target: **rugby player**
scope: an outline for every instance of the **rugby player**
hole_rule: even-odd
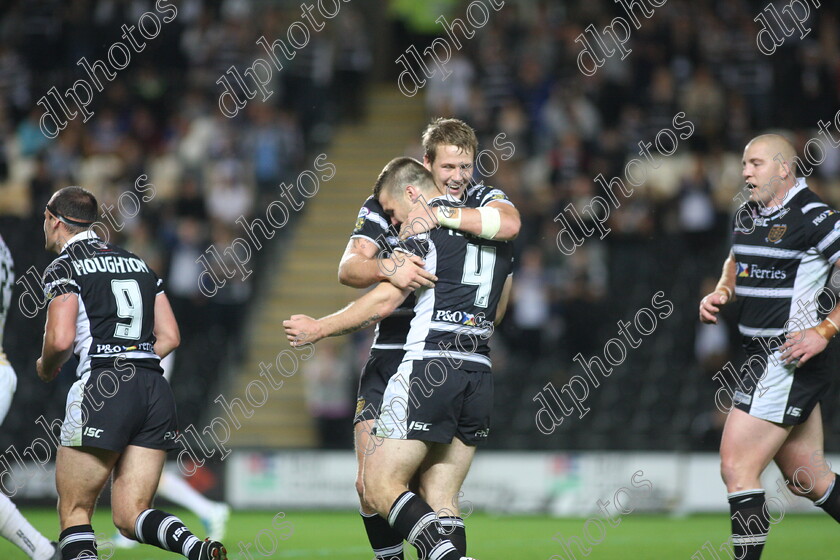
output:
[[[424,166],[432,172],[439,191],[462,203],[462,207],[456,209],[448,208],[448,214],[435,207],[427,222],[416,220],[417,233],[437,225],[493,239],[510,240],[516,237],[520,228],[519,213],[504,193],[498,189],[472,183],[473,169],[478,143],[474,130],[459,119],[436,118],[423,131]],[[363,463],[370,433],[388,380],[396,371],[404,354],[405,337],[412,315],[413,297],[409,296],[400,308],[377,325],[373,344],[359,381],[354,427],[357,462],[356,489],[360,499],[360,512],[370,544],[377,558],[385,560],[403,560],[403,538],[363,500]],[[339,280],[346,285],[358,288],[366,288],[380,281],[388,281],[401,290],[434,286],[435,276],[423,269],[423,260],[417,255],[400,257],[388,256],[399,243],[398,221],[386,214],[378,200],[378,183],[373,195],[366,200],[359,213],[356,224],[339,266]],[[442,515],[441,521],[462,553],[466,554],[466,535],[463,520],[458,516]],[[452,497],[437,505],[437,511],[453,512],[457,498]],[[425,216],[408,216],[411,221]],[[378,260],[377,255],[387,255]]]
[[[143,261],[128,251],[99,239],[93,228],[99,207],[93,194],[76,186],[61,189],[52,196],[43,214],[46,249],[59,254],[44,274],[45,292],[49,300],[42,352],[36,364],[38,376],[45,382],[52,381],[72,353],[78,357],[77,380],[69,391],[56,462],[56,482],[61,533],[59,543],[64,560],[96,558],[96,543],[91,522],[96,501],[107,480],[113,475],[111,504],[114,524],[125,537],[183,555],[190,560],[224,560],[228,556],[221,542],[197,539],[178,518],[151,506],[168,450],[177,448],[177,417],[173,395],[158,362],[180,344],[179,329],[159,278]]]
[[[472,459],[476,444],[488,437],[492,395],[492,380],[486,340],[494,327],[489,317],[495,317],[511,268],[512,247],[509,243],[486,239],[448,229],[436,228],[411,238],[396,250],[423,258],[427,270],[438,276],[434,288],[424,287],[417,290],[413,318],[405,340],[403,360],[389,380],[375,424],[376,436],[364,450],[363,500],[426,557],[436,560],[460,559],[464,554],[439,526],[430,502],[444,499],[444,507],[453,508],[452,498],[457,496]],[[389,282],[384,282],[342,311],[319,320],[298,314],[283,323],[288,338],[306,342],[349,333],[377,322],[394,311],[411,292],[410,288],[399,289]],[[398,158],[388,163],[379,179],[379,201],[385,213],[406,226],[410,214],[420,205],[427,216],[439,206],[451,206],[452,198],[440,195],[431,173],[412,158]],[[407,489],[410,481],[418,473],[429,502]],[[392,412],[401,402],[404,409],[398,419]],[[429,367],[438,372],[433,380],[428,379]]]
[[[734,392],[732,409],[727,417],[720,447],[722,477],[727,487],[732,523],[732,541],[736,559],[749,560],[760,558],[769,530],[768,509],[759,477],[772,459],[779,467],[791,492],[809,499],[840,523],[840,488],[836,484],[836,476],[825,464],[823,457],[824,440],[820,404],[835,374],[826,347],[839,330],[840,314],[834,295],[826,287],[832,269],[840,260],[840,215],[809,189],[804,179],[795,177],[795,150],[788,140],[775,134],[757,136],[748,143],[743,154],[743,176],[750,190],[750,199],[738,210],[733,224],[732,248],[715,291],[705,296],[700,303],[700,321],[715,324],[720,307],[736,299],[741,300],[738,325],[748,357],[741,390]]]
[[[0,491],[0,534],[18,547],[33,560],[56,560],[61,558],[60,549],[35,529],[23,516],[12,501]],[[17,384],[17,377],[3,350],[3,335],[5,323],[9,313],[14,282],[14,265],[10,250],[0,234],[0,423],[2,423],[9,410]]]
[[[225,502],[217,502],[207,499],[187,482],[176,468],[164,467],[156,492],[156,495],[164,498],[188,510],[201,520],[206,532],[207,537],[213,540],[221,541],[225,535],[228,520],[230,516],[230,508]],[[161,360],[160,365],[163,370],[163,376],[170,384],[173,370],[175,352],[174,351]],[[126,538],[119,532],[111,539],[117,548],[134,548],[139,542]]]

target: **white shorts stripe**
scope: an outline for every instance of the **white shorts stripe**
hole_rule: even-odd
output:
[[[753,391],[749,415],[773,422],[783,422],[786,408],[796,369],[796,365],[786,365],[780,360],[781,353],[777,351],[770,358],[764,357],[767,361],[766,368],[760,373],[761,378],[758,387]],[[758,377],[760,372],[753,372]]]
[[[73,384],[68,392],[65,410],[65,418],[61,430],[61,445],[66,446],[81,446],[83,429],[87,420],[84,416],[84,411],[82,407],[86,381],[89,379],[90,371],[87,371],[82,377]]]

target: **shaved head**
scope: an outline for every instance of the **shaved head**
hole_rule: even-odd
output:
[[[745,151],[753,147],[764,152],[771,160],[775,160],[779,163],[783,162],[787,163],[792,173],[795,173],[795,160],[797,156],[795,148],[789,140],[783,136],[776,134],[763,134],[752,139],[746,146]]]
[[[795,186],[797,180],[795,176],[797,155],[793,145],[783,136],[776,134],[765,134],[753,138],[745,148],[742,162],[744,178],[750,191],[750,199],[768,207],[775,206],[781,204],[787,192]]]

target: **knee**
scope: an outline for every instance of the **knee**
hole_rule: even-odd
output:
[[[721,457],[720,469],[721,477],[729,492],[736,492],[753,488],[755,486],[752,482],[751,478],[757,478],[758,474],[754,477],[747,472],[745,464],[735,457],[725,455]]]
[[[112,515],[113,523],[121,535],[129,539],[136,540],[135,529],[134,525],[136,520],[137,515],[132,516],[124,512],[114,508]]]
[[[783,469],[784,481],[787,487],[793,494],[811,499],[816,500],[823,496],[831,484],[834,479],[833,473],[829,472],[820,473],[805,466],[800,466],[794,470],[792,469]]]
[[[375,478],[368,478],[363,481],[361,494],[362,502],[381,514],[386,513],[390,510],[391,503],[386,503],[388,494],[387,487]]]
[[[356,491],[360,499],[364,503],[365,487],[363,476],[360,472],[356,477],[355,484]]]

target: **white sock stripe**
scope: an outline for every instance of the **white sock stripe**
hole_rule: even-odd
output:
[[[198,538],[193,535],[186,539],[182,546],[182,554],[188,557],[192,549],[196,544],[196,543],[201,544],[201,542]]]
[[[373,512],[375,513],[369,514],[365,513],[360,507],[359,511],[360,515],[365,518],[370,518],[375,517],[380,514]]]
[[[765,544],[767,537],[767,533],[763,534],[754,535],[736,536],[732,535],[732,544],[743,546],[748,545]]]
[[[384,558],[388,559],[394,556],[396,556],[403,552],[403,544],[401,543],[392,547],[373,549],[374,554],[378,558]]]
[[[740,491],[738,492],[728,493],[727,496],[729,499],[737,497],[752,495],[757,495],[761,494],[762,496],[765,492],[764,489],[750,489],[748,490]]]
[[[819,499],[814,502],[815,505],[820,506],[824,504],[833,490],[836,482],[836,477],[832,481],[830,485],[824,495]]]
[[[146,544],[142,537],[142,525],[148,515],[155,510],[151,509],[147,509],[142,512],[137,518],[135,522],[135,533],[137,541]]]
[[[437,519],[433,512],[429,512],[421,517],[412,528],[407,538],[408,542],[414,545],[420,533],[433,522]]]
[[[81,541],[95,541],[95,537],[94,533],[90,532],[83,533],[75,533],[67,536],[61,539],[59,544],[62,549],[67,544],[73,543]]]
[[[172,551],[169,547],[166,539],[167,533],[172,524],[179,520],[173,516],[169,516],[163,519],[156,533],[161,547],[168,551]]]
[[[465,525],[463,519],[460,518],[444,517],[443,518],[439,518],[439,522],[441,526],[446,527],[464,527]]]
[[[389,513],[388,518],[388,522],[392,527],[394,523],[401,510],[409,500],[416,495],[410,491],[403,494],[392,507]]]
[[[450,541],[444,541],[437,544],[431,551],[428,556],[430,560],[438,560],[442,558],[449,553],[456,550]]]

